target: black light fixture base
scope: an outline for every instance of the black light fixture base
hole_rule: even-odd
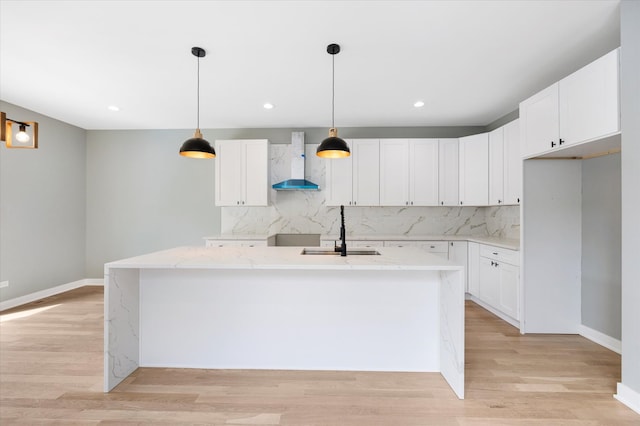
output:
[[[192,47],[191,52],[193,55],[199,58],[204,57],[206,56],[206,52],[203,48],[197,47]]]
[[[332,55],[338,54],[340,51],[340,46],[337,44],[329,44],[327,47],[327,53],[331,54]]]

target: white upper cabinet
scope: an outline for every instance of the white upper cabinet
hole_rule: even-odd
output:
[[[489,205],[504,205],[504,169],[505,165],[504,158],[504,127],[497,128],[489,133]]]
[[[489,144],[488,133],[478,134],[459,138],[459,193],[460,205],[465,206],[484,206],[488,205],[488,195],[489,177],[488,162]]]
[[[215,145],[216,155],[215,180],[215,201],[217,206],[268,206],[268,195],[269,191],[268,180],[268,165],[269,161],[268,150],[268,140],[216,140]]]
[[[327,193],[326,204],[330,206],[349,205],[352,203],[352,164],[353,148],[351,148],[351,156],[345,158],[329,159],[324,160],[326,165],[326,189]]]
[[[547,151],[559,145],[559,106],[558,83],[556,83],[528,99],[520,103],[521,136],[523,155],[525,157],[529,157],[539,153]]]
[[[380,206],[434,206],[438,204],[438,139],[380,139]]]
[[[619,91],[618,87],[619,79],[619,49],[616,49],[560,81],[559,91],[560,137],[564,143],[570,145],[608,135],[619,131]]]
[[[439,139],[439,177],[438,182],[439,188],[438,193],[439,201],[439,205],[444,206],[458,206],[460,201],[458,193],[459,189],[459,143],[458,139]]]
[[[413,139],[409,141],[409,159],[410,157],[409,170],[410,175],[409,184],[409,192],[410,194],[409,205],[416,206],[434,206],[438,205],[439,152],[439,143],[437,139]]]
[[[522,174],[522,159],[520,155],[519,130],[519,120],[515,120],[489,133],[489,204],[498,206],[503,205],[515,205],[520,203],[521,196]]]
[[[520,204],[522,197],[522,187],[523,161],[521,157],[520,130],[519,127],[520,121],[521,120],[517,119],[503,126],[504,130],[504,204],[509,205],[513,205]]]
[[[355,206],[378,206],[380,202],[380,148],[378,139],[356,139],[347,141],[351,151],[350,157],[337,159],[326,159],[326,179],[327,195],[326,204],[330,206],[344,205]]]
[[[549,87],[520,103],[520,118],[522,149],[522,157],[528,158],[576,144],[599,139],[620,132],[619,113],[619,49],[616,49]]]
[[[385,206],[401,206],[409,204],[409,187],[410,173],[409,166],[410,162],[409,143],[407,139],[382,139],[380,143],[380,205]]]

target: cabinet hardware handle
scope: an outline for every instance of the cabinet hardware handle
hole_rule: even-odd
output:
[[[556,146],[556,143],[553,141],[551,141],[551,146],[552,148]]]
[[[493,252],[493,255],[498,255],[498,252]]]
[[[240,203],[240,201],[237,201],[237,205],[241,204]]]
[[[445,202],[441,201],[441,205],[445,204],[443,203]]]
[[[561,145],[565,143],[566,142],[562,139],[559,139],[559,145]]]
[[[353,203],[354,206],[358,204],[357,203],[355,200]]]
[[[463,201],[460,201],[460,205],[463,205]]]
[[[498,200],[498,203],[500,204],[503,202],[500,200]]]
[[[409,202],[407,201],[406,200],[405,205],[409,205]]]
[[[493,261],[491,261],[491,266],[494,266],[495,264],[495,262]]]
[[[520,203],[520,198],[517,198],[517,202]]]
[[[413,205],[414,204],[412,200],[410,204]]]

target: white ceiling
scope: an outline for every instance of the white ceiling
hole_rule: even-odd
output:
[[[0,99],[86,129],[188,129],[196,127],[196,59],[191,53],[191,46],[202,46],[208,53],[201,61],[200,128],[327,127],[331,124],[331,56],[325,52],[327,44],[337,42],[343,49],[335,58],[336,126],[436,126],[485,125],[516,109],[520,101],[619,45],[619,1],[153,1],[0,1]],[[266,111],[261,105],[271,101],[276,108]],[[423,108],[412,107],[417,99],[426,102]],[[109,104],[121,107],[119,112],[108,111]]]

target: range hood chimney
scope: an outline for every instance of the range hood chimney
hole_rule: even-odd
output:
[[[291,172],[290,179],[271,185],[274,190],[320,190],[319,186],[305,179],[305,164],[304,141],[304,132],[292,132],[291,155]]]

